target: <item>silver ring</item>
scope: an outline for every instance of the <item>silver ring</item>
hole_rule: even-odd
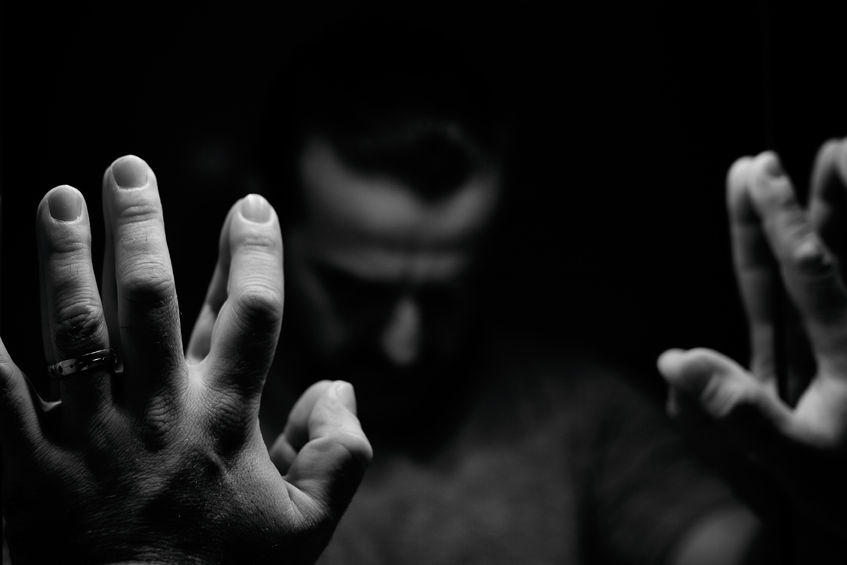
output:
[[[121,372],[122,368],[117,356],[113,349],[109,348],[88,353],[75,358],[71,358],[63,360],[48,366],[48,372],[52,377],[59,378],[64,378],[79,373],[96,369],[113,370],[116,372]]]

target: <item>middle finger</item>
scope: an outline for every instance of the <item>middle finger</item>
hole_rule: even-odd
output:
[[[117,159],[104,176],[103,196],[108,234],[111,240],[105,261],[110,262],[103,271],[114,274],[114,293],[105,293],[106,308],[113,308],[117,315],[113,320],[117,326],[109,329],[119,337],[124,363],[124,378],[129,403],[141,411],[167,409],[171,402],[185,385],[184,370],[178,306],[172,269],[165,234],[162,210],[155,174],[143,160],[131,155]]]
[[[760,220],[750,200],[748,184],[752,159],[746,156],[734,162],[727,176],[727,206],[730,219],[732,251],[738,286],[750,327],[751,365],[752,374],[773,387],[776,372],[774,354],[775,337],[774,325],[778,315],[774,310],[778,281],[776,263],[760,224]]]

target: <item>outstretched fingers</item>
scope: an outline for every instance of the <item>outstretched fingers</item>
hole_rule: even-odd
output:
[[[183,357],[178,308],[173,273],[166,241],[162,209],[155,174],[143,160],[131,155],[117,159],[109,168],[104,176],[103,197],[108,239],[104,268],[104,277],[113,276],[113,280],[104,279],[104,307],[113,313],[109,318],[109,327],[113,340],[119,342],[126,369],[123,378],[130,404],[142,411],[165,409],[186,383],[182,376]]]
[[[218,263],[188,349],[188,357],[192,362],[201,363],[205,369],[205,384],[213,390],[238,399],[246,416],[255,417],[264,381],[274,356],[282,319],[283,297],[282,239],[276,213],[263,197],[253,194],[245,197],[235,204],[227,217],[221,234]]]
[[[727,208],[729,216],[733,259],[737,283],[749,324],[751,355],[751,367],[753,375],[771,386],[775,386],[774,333],[774,324],[777,314],[774,310],[779,286],[779,275],[775,259],[761,225],[761,221],[751,199],[749,190],[753,158],[743,157],[733,164],[728,173],[726,183]]]
[[[67,186],[59,186],[48,192],[42,200],[37,213],[37,232],[45,356],[49,364],[62,363],[55,366],[63,405],[62,413],[66,428],[85,427],[88,421],[111,403],[109,374],[100,368],[78,373],[72,372],[77,358],[109,347],[109,337],[91,260],[91,237],[87,210],[84,199],[77,189]]]
[[[779,263],[781,275],[787,290],[809,334],[811,345],[818,363],[819,375],[840,375],[847,378],[847,291],[843,285],[835,259],[811,223],[807,213],[798,203],[791,181],[784,172],[776,155],[767,151],[758,156],[751,165],[750,198],[762,222],[762,228],[770,246]]]
[[[291,412],[287,426],[272,450],[274,462],[296,453],[287,470],[286,479],[294,488],[291,499],[296,503],[336,519],[344,512],[353,496],[373,455],[372,449],[356,415],[356,401],[352,385],[343,381],[320,381],[306,391]]]

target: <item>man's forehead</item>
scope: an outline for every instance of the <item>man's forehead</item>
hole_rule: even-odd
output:
[[[434,250],[466,247],[483,234],[491,217],[499,197],[499,179],[496,170],[483,171],[473,176],[453,193],[435,201],[426,200],[396,179],[372,173],[360,173],[345,165],[327,142],[314,138],[305,147],[302,155],[300,177],[303,183],[303,197],[305,218],[313,237],[330,238],[357,244],[373,244],[388,248],[426,247]]]

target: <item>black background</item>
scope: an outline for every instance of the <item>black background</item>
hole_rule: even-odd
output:
[[[723,190],[725,171],[736,157],[775,147],[802,192],[816,148],[828,137],[847,135],[844,9],[808,2],[791,5],[763,2],[638,2],[575,7],[419,2],[392,9],[441,21],[465,37],[482,63],[497,70],[498,84],[513,102],[516,131],[510,190],[512,198],[487,286],[488,314],[496,323],[565,348],[576,340],[620,363],[659,400],[664,387],[654,368],[655,357],[667,347],[710,346],[743,360],[746,356],[746,329],[732,278]],[[274,193],[274,178],[257,175],[250,146],[261,120],[262,102],[280,58],[291,46],[350,10],[339,3],[313,3],[308,7],[262,7],[257,3],[101,6],[78,2],[59,8],[0,4],[0,188],[2,192],[2,268],[1,335],[12,355],[28,373],[38,376],[44,363],[40,340],[34,224],[36,206],[49,187],[72,183],[87,196],[95,237],[95,254],[101,253],[100,178],[107,165],[118,156],[133,152],[149,161],[159,180],[186,335],[198,313],[215,258],[219,227],[230,204],[246,192]]]
[[[804,187],[815,148],[828,137],[846,134],[843,13],[809,3],[790,7],[762,2],[597,4],[593,7],[492,6],[429,2],[407,4],[399,10],[444,21],[466,37],[482,61],[497,69],[501,87],[512,97],[517,125],[510,207],[488,290],[495,299],[488,312],[503,325],[558,341],[581,339],[634,369],[658,393],[662,385],[653,369],[654,357],[666,347],[708,345],[742,359],[745,355],[745,329],[732,278],[723,200],[723,177],[733,158],[776,146],[798,184]],[[218,228],[231,202],[248,191],[268,191],[274,180],[253,173],[249,144],[260,117],[261,102],[280,54],[345,10],[333,3],[271,9],[241,1],[227,5],[183,4],[160,9],[143,4],[103,7],[78,2],[52,11],[38,5],[2,7],[0,88],[0,181],[2,185],[2,337],[19,364],[35,373],[42,366],[33,219],[38,201],[50,187],[66,182],[85,193],[98,240],[101,173],[113,159],[128,152],[143,156],[158,174],[186,333],[194,321],[214,263]]]

